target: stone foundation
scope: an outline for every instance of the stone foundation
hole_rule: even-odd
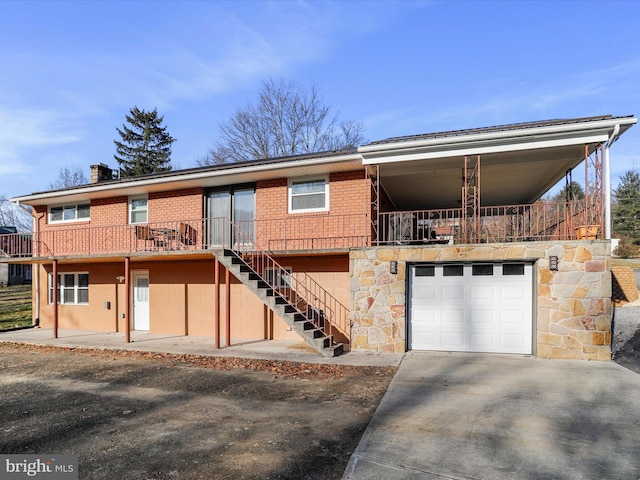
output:
[[[513,260],[534,262],[534,332],[534,354],[541,358],[611,360],[611,281],[610,246],[608,241],[568,241],[564,242],[536,242],[483,245],[456,245],[396,246],[356,249],[350,251],[351,331],[351,346],[352,350],[399,353],[406,351],[406,336],[407,320],[406,313],[407,263],[421,262],[492,261]],[[550,271],[549,256],[558,256],[558,271]],[[391,261],[398,261],[397,274],[390,273]]]

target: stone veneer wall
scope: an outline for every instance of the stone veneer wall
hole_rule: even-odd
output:
[[[414,262],[436,262],[525,260],[534,262],[534,281],[535,285],[534,314],[535,355],[541,358],[611,360],[611,276],[610,245],[608,241],[568,241],[564,242],[539,242],[467,245],[391,246],[356,249],[350,251],[351,331],[351,346],[352,350],[398,353],[406,351],[406,303],[407,297],[406,264]],[[559,263],[559,271],[550,271],[548,258],[557,255]],[[398,261],[397,274],[390,274],[390,261]]]

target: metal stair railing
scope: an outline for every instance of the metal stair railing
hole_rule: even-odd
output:
[[[225,247],[233,252],[238,257],[273,290],[290,304],[307,320],[329,337],[333,344],[336,331],[346,334],[348,322],[348,309],[332,295],[305,272],[291,272],[284,268],[264,250],[259,247],[250,236],[227,218],[225,218],[231,232],[229,243]]]

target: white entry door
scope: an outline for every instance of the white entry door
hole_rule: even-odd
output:
[[[149,317],[149,276],[148,271],[136,271],[132,273],[133,293],[132,291],[133,304],[132,308],[133,312],[133,330],[149,330],[150,326]]]
[[[532,295],[533,289],[532,264],[524,262],[504,262],[506,263],[440,264],[413,265],[411,269],[411,303],[409,333],[409,348],[417,350],[431,350],[472,352],[532,354],[532,318]]]

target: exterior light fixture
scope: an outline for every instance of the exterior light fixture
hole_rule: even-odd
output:
[[[397,274],[398,266],[398,262],[396,261],[391,261],[390,264],[390,273],[393,274]]]
[[[558,256],[550,256],[549,259],[549,269],[552,271],[558,271]]]

